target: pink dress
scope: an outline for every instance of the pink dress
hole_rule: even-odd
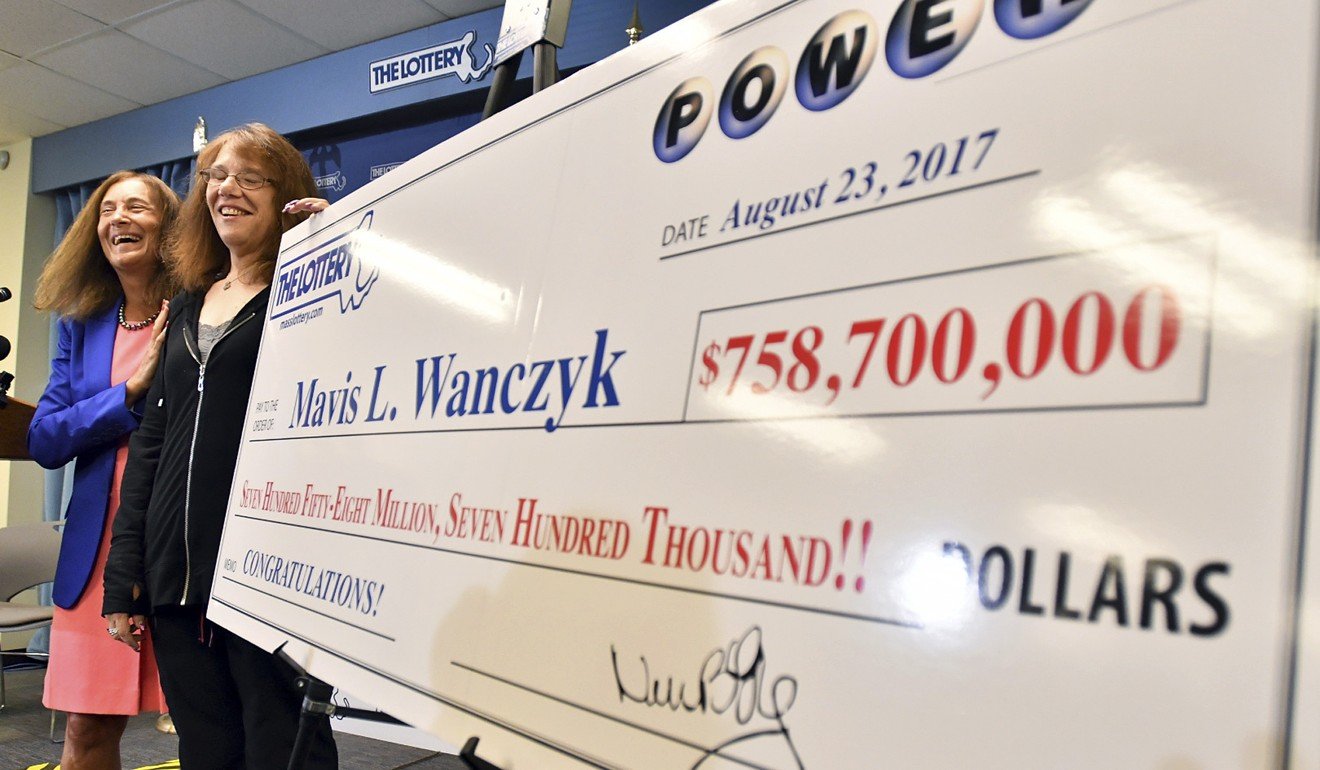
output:
[[[143,711],[166,711],[149,634],[144,636],[140,653],[108,636],[106,622],[101,616],[104,568],[110,545],[113,519],[119,508],[121,482],[128,455],[128,436],[124,436],[117,449],[108,505],[106,523],[89,583],[78,603],[70,610],[55,608],[50,637],[50,662],[45,678],[43,703],[47,708],[72,713],[112,715],[135,715]],[[112,360],[111,385],[126,381],[136,370],[150,343],[152,326],[137,330],[117,329]]]

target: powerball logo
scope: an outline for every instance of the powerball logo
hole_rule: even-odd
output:
[[[279,328],[283,329],[318,318],[324,313],[326,306],[337,307],[341,315],[360,308],[380,275],[380,267],[363,258],[358,237],[371,229],[374,212],[368,211],[356,228],[292,259],[279,268],[273,282],[273,305],[271,321],[279,320]]]

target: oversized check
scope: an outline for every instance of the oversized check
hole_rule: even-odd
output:
[[[1305,563],[1315,225],[1317,6],[1314,0],[751,0],[717,4],[423,154],[284,238],[213,591],[212,617],[268,648],[280,644],[316,675],[454,743],[479,735],[484,756],[504,768],[1246,768],[1319,766]]]

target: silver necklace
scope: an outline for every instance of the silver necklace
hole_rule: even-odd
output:
[[[233,283],[236,281],[242,285],[249,285],[249,282],[242,279],[242,272],[253,272],[252,267],[223,279],[222,291],[228,291]]]

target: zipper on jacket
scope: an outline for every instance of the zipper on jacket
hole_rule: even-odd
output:
[[[184,337],[185,347],[198,365],[197,400],[194,418],[194,423],[189,452],[185,486],[184,531],[185,565],[185,580],[180,602],[181,607],[187,603],[191,574],[191,552],[189,538],[192,470],[198,430],[200,423],[200,413],[204,396],[204,379],[206,364],[201,361],[199,351],[195,350],[189,340],[187,322],[184,326]],[[238,322],[230,325],[223,334],[212,343],[209,359],[220,342],[232,332],[255,316],[255,312]]]

